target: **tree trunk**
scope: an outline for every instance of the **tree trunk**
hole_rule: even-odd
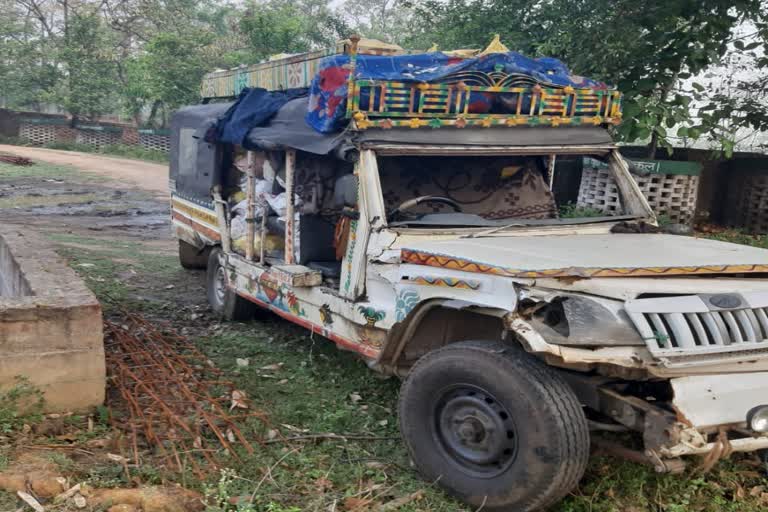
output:
[[[675,72],[670,81],[662,88],[660,98],[660,103],[664,103],[677,82],[678,72]],[[654,130],[651,136],[651,140],[648,147],[648,159],[655,159],[659,141],[658,133]],[[667,119],[663,116],[659,121],[659,125],[663,125]]]
[[[152,105],[149,117],[147,123],[150,126],[155,126],[155,118],[159,109],[161,102],[160,100],[155,100]]]

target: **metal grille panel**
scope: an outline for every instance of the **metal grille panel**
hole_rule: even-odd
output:
[[[626,310],[653,355],[669,363],[675,361],[679,364],[685,364],[685,356],[710,354],[754,357],[756,353],[768,356],[768,293],[763,292],[754,293],[687,296],[632,300],[625,303]],[[715,304],[728,304],[727,308]]]

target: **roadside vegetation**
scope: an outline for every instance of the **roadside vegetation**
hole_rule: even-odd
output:
[[[105,145],[97,148],[86,144],[71,142],[53,142],[40,145],[33,144],[18,138],[0,137],[0,144],[5,144],[29,147],[40,147],[46,149],[73,151],[147,161],[153,162],[166,163],[170,160],[167,152],[157,150],[147,149],[137,146],[122,144]]]

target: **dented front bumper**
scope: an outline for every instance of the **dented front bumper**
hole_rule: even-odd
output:
[[[677,443],[661,447],[660,452],[664,457],[677,457],[685,455],[705,455],[717,450],[725,452],[747,452],[768,448],[768,435],[751,431],[747,422],[747,414],[756,407],[768,405],[768,371],[744,374],[724,374],[675,378],[670,380],[674,398],[671,404],[677,415],[678,430]]]

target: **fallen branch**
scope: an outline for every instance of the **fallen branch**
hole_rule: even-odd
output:
[[[423,490],[419,490],[410,494],[390,501],[378,507],[377,512],[385,512],[398,509],[412,501],[420,500],[423,496],[424,492]]]
[[[17,496],[29,506],[36,512],[45,512],[45,509],[43,507],[34,497],[27,493],[22,491],[17,491]]]
[[[393,436],[379,436],[357,435],[341,435],[330,433],[325,434],[320,434],[300,435],[269,440],[264,441],[265,444],[281,443],[302,440],[317,440],[326,439],[341,440],[345,441],[350,440],[397,440],[401,438]]]
[[[34,163],[28,158],[7,154],[0,154],[0,162],[8,163],[10,164],[22,166],[30,166]]]

